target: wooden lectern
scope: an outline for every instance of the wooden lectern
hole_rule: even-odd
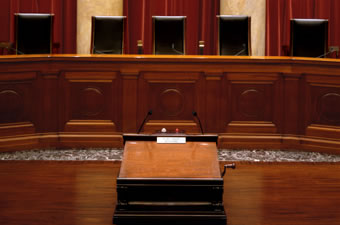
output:
[[[226,216],[223,204],[223,177],[221,177],[217,154],[216,142],[194,141],[181,144],[160,144],[155,141],[150,140],[150,136],[144,141],[136,141],[131,136],[126,139],[123,159],[117,182],[117,191],[118,201],[113,218],[113,223],[119,225],[154,225],[158,224],[167,225],[226,225]],[[198,139],[204,140],[203,136],[199,134]],[[143,135],[135,137],[140,140]],[[211,137],[206,139],[211,141]]]

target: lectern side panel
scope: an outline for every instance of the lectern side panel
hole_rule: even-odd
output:
[[[175,225],[226,225],[227,223],[225,215],[217,215],[213,214],[209,215],[195,214],[185,215],[172,214],[168,215],[160,214],[152,214],[148,215],[142,214],[122,214],[116,213],[113,219],[114,224],[121,225]]]
[[[158,144],[155,142],[138,142],[128,141],[125,145],[123,160],[119,176],[119,178],[212,178],[210,179],[220,178],[220,170],[217,157],[217,149],[215,143],[203,142],[188,142],[184,144]]]
[[[183,205],[184,202],[191,204],[192,203],[197,206],[204,206],[222,203],[223,193],[223,178],[219,180],[200,180],[200,179],[189,181],[191,180],[175,180],[177,179],[169,180],[149,180],[143,179],[139,180],[127,179],[117,179],[117,193],[119,202],[125,202],[130,205],[150,205],[144,202],[153,202],[153,205],[163,206],[170,202],[174,206]]]

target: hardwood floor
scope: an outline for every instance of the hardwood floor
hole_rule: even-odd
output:
[[[116,200],[115,182],[121,162],[108,162],[88,161],[84,162],[32,161],[1,161],[0,166],[0,224],[10,225],[15,224],[35,225],[40,224],[58,224],[107,225],[111,224]],[[228,225],[259,225],[288,224],[303,225],[308,224],[335,225],[340,223],[340,164],[322,163],[244,163],[237,163],[237,170],[228,170],[225,179],[225,189],[224,200],[228,218]]]

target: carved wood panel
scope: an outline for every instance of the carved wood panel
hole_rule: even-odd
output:
[[[340,87],[329,87],[315,86],[311,86],[311,94],[312,110],[311,108],[312,116],[312,124],[318,124],[336,126],[340,126]]]
[[[271,85],[267,84],[233,84],[231,92],[232,92],[232,96],[231,100],[232,106],[232,112],[231,117],[232,121],[272,121],[273,98]]]
[[[278,74],[236,73],[231,73],[227,75],[227,90],[225,93],[227,96],[227,102],[225,102],[229,107],[226,108],[227,112],[227,131],[234,132],[251,132],[258,131],[273,133],[277,132],[280,114],[280,108],[281,96],[279,90]]]
[[[65,116],[64,120],[66,123],[66,129],[67,131],[84,128],[89,130],[92,125],[94,130],[101,131],[116,130],[119,107],[118,102],[119,94],[117,76],[116,72],[65,72],[65,93],[64,116]]]
[[[36,98],[33,97],[36,96],[33,78],[35,77],[36,73],[17,73],[12,75],[13,81],[4,81],[0,79],[0,124],[7,123],[30,122],[34,122],[33,114],[35,109],[37,105]]]
[[[153,113],[152,118],[155,120],[192,120],[192,112],[194,108],[194,97],[195,90],[194,83],[184,83],[180,84],[176,83],[149,83],[148,104],[148,108],[153,109]]]
[[[70,81],[70,101],[72,102],[70,110],[71,115],[70,118],[71,120],[92,119],[109,119],[111,113],[112,107],[112,103],[111,87],[110,83],[100,83],[84,82]]]
[[[37,117],[38,107],[39,101],[37,97],[38,91],[35,80],[36,76],[36,72],[20,72],[18,73],[0,73],[0,137],[11,136],[11,135],[34,134],[37,129]]]
[[[152,116],[150,116],[150,122],[157,121],[158,124],[164,122],[164,123],[173,122],[178,124],[175,126],[180,126],[179,123],[188,123],[192,126],[194,119],[192,112],[195,111],[200,111],[198,103],[200,98],[201,83],[200,80],[201,78],[199,73],[182,72],[167,73],[169,72],[149,72],[144,74],[140,81],[139,102],[139,121],[142,121],[147,111],[152,110]],[[187,130],[189,128],[185,126]]]
[[[321,137],[340,139],[340,131],[339,127],[340,123],[340,81],[333,76],[321,75],[308,75],[305,79],[306,81],[304,85],[305,90],[303,95],[305,103],[303,114],[304,114],[304,133],[306,136]]]

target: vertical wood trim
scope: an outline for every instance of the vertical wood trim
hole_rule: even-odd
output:
[[[121,74],[122,78],[122,90],[123,88],[122,95],[122,122],[123,132],[130,132],[135,133],[137,130],[137,114],[138,109],[137,104],[137,100],[138,80],[138,73],[136,72],[130,73],[126,73],[122,72]]]

